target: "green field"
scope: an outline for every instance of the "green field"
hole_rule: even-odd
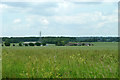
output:
[[[2,79],[2,61],[0,59],[0,79]]]
[[[2,77],[4,78],[8,77],[6,78],[118,78],[118,47],[117,43],[109,42],[101,42],[97,43],[94,43],[95,46],[54,46],[36,47],[18,47],[20,46],[12,47],[3,47],[2,50]]]

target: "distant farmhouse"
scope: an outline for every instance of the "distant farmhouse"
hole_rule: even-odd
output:
[[[26,45],[29,46],[27,45],[38,46],[44,46],[42,45],[44,44],[39,41],[35,42],[23,42],[23,45],[26,46]],[[45,43],[44,47],[46,45]]]
[[[65,45],[66,46],[93,46],[93,44],[91,43],[72,43],[70,42]]]
[[[23,44],[27,44],[31,43],[35,44],[37,42],[23,42]]]

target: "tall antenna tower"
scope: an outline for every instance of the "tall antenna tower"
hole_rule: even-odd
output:
[[[40,30],[40,35],[39,42],[43,43],[42,42],[42,39],[41,32]]]

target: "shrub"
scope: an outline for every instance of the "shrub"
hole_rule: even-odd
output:
[[[64,41],[60,41],[55,44],[58,46],[65,46],[65,42]]]
[[[15,46],[15,44],[12,45]]]
[[[6,45],[4,46],[10,46],[10,43],[7,39],[4,44]]]
[[[65,46],[65,42],[63,41],[61,41],[61,46]]]
[[[85,46],[85,43],[82,43],[82,46]]]
[[[34,44],[37,46],[41,46],[41,43],[37,42]]]
[[[34,46],[36,44],[32,43],[29,43],[29,46]]]
[[[22,43],[20,41],[19,46],[22,46]]]
[[[28,46],[28,44],[23,44],[26,46]]]
[[[41,44],[44,46],[46,46],[46,43],[44,42]]]

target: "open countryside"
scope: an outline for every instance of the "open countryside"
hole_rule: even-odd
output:
[[[118,43],[116,42],[93,42],[94,46],[52,46],[44,46],[40,47],[36,46],[35,47],[27,46],[29,47],[24,46],[20,47],[20,46],[3,47],[3,51],[2,55],[3,59],[3,65],[2,63],[3,68],[2,75],[3,78],[117,78],[118,76],[118,51],[117,46],[118,48]]]
[[[89,80],[94,78],[98,79],[98,78],[106,80],[108,78],[116,78],[113,80],[118,80],[119,76],[119,68],[118,45],[120,39],[118,35],[120,31],[118,33],[118,21],[119,23],[118,16],[119,10],[118,0],[89,0],[91,1],[85,0],[39,0],[32,0],[18,1],[20,2],[14,0],[13,2],[7,1],[0,3],[1,12],[1,22],[2,24],[0,28],[0,42],[0,51],[3,55],[0,55],[0,77],[4,78],[5,80],[9,80],[21,78],[24,79],[24,78],[33,80],[37,78],[38,79],[44,78],[49,80],[50,79],[56,80],[57,78],[70,79],[82,79]]]

